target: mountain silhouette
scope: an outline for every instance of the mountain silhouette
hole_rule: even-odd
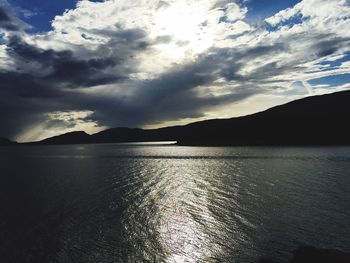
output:
[[[216,119],[192,123],[187,125],[144,130],[136,128],[113,128],[91,135],[81,131],[64,134],[43,140],[35,144],[65,144],[98,143],[141,142],[164,141],[176,141],[180,145],[217,146],[260,145],[350,145],[350,127],[348,119],[350,115],[350,91],[343,91],[330,94],[308,97],[268,109],[268,110],[245,116],[227,119]]]
[[[331,94],[308,97],[282,105],[274,107],[262,112],[246,116],[224,120],[213,120],[190,124],[191,131],[186,134],[178,142],[183,145],[337,145],[350,144],[350,126],[347,120],[350,113],[350,91],[344,91]]]
[[[56,136],[45,139],[39,142],[36,143],[38,144],[45,144],[49,145],[54,144],[80,144],[89,143],[90,141],[90,135],[83,131],[74,131],[76,132],[72,132],[61,135]]]

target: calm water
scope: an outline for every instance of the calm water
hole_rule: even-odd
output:
[[[216,148],[149,145],[81,145],[77,146],[59,146],[0,148],[0,263],[24,262],[97,263],[118,262],[256,262],[264,255],[284,263],[290,259],[292,250],[302,245],[311,245],[350,251],[350,148],[312,148],[220,147]]]

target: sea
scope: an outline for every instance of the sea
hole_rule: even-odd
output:
[[[293,250],[301,246],[338,249],[350,253],[350,147],[186,147],[163,142],[159,143],[0,147],[0,263],[84,263],[151,262],[181,263],[186,262],[248,262],[257,263],[262,257],[283,263],[291,260]]]

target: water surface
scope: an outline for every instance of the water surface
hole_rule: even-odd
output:
[[[350,252],[350,147],[329,148],[229,147],[182,147],[170,145],[130,145],[107,144],[102,145],[4,147],[0,148],[0,262],[82,262],[257,262],[260,257],[266,256],[285,263],[290,259],[292,250],[302,245],[341,249]]]

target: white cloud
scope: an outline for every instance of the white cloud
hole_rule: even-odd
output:
[[[8,55],[6,50],[7,46],[5,45],[0,45],[0,71],[3,70],[5,71],[14,67],[13,61],[12,60],[10,56]]]
[[[238,4],[234,3],[231,3],[227,5],[227,8],[225,14],[230,21],[233,21],[240,20],[244,19],[247,13],[247,8],[241,8]]]
[[[323,23],[329,20],[335,21],[333,20],[348,18],[350,9],[348,5],[346,0],[304,0],[292,7],[293,8],[288,8],[279,12],[273,16],[264,20],[272,26],[276,26],[298,15],[305,19],[312,19],[315,25],[318,21]]]
[[[60,50],[71,49],[78,55],[89,56],[115,55],[118,50],[118,45],[124,44],[120,42],[114,47],[110,45],[107,49],[101,49],[101,45],[107,45],[117,37],[121,37],[120,33],[130,30],[139,30],[144,33],[144,40],[149,46],[147,52],[141,52],[135,55],[134,59],[136,64],[140,67],[136,73],[152,76],[156,72],[161,73],[169,69],[174,63],[181,64],[192,60],[198,55],[206,52],[209,48],[222,45],[221,41],[225,41],[229,36],[243,33],[250,30],[250,26],[242,20],[245,16],[247,9],[229,1],[215,0],[199,0],[195,1],[183,0],[174,1],[170,0],[154,1],[137,0],[133,1],[121,0],[123,1],[111,0],[102,2],[79,1],[76,8],[72,10],[67,10],[62,16],[56,16],[52,23],[53,31],[42,35],[29,36],[26,40],[43,48],[52,48]],[[225,22],[220,19],[226,16],[230,21]],[[125,39],[125,44],[128,45],[128,39]],[[167,41],[158,41],[161,39],[167,39]]]

